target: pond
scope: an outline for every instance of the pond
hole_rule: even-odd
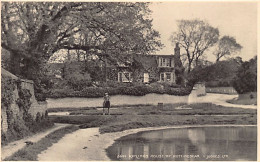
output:
[[[164,103],[187,103],[189,97],[187,96],[177,96],[165,94],[157,94],[151,93],[153,94],[148,94],[144,96],[137,96],[119,95],[111,96],[111,106],[120,105],[128,105],[147,104],[151,104],[155,105],[159,102]],[[101,107],[103,103],[103,99],[102,97],[98,98],[76,98],[78,97],[72,98],[73,97],[69,98],[64,98],[54,99],[50,98],[47,100],[48,106],[48,108],[64,108],[68,107],[72,108],[72,107],[76,108],[83,107]]]
[[[248,127],[244,126],[240,127],[220,126],[222,127],[205,127],[183,128],[179,128],[159,130],[140,132],[122,137],[115,141],[115,143],[107,149],[107,154],[110,159],[114,161],[119,160],[125,160],[129,161],[136,160],[147,161],[145,160],[154,161],[221,161],[240,160],[247,161],[252,160],[257,161],[257,126],[252,126]]]

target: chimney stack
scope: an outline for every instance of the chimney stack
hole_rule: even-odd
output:
[[[174,54],[176,57],[180,57],[180,50],[179,43],[177,41],[176,46],[174,49]]]

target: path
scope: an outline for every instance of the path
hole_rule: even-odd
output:
[[[107,156],[106,149],[113,144],[115,140],[123,136],[136,133],[142,131],[158,130],[162,129],[175,128],[188,128],[201,127],[201,125],[183,125],[179,126],[169,126],[155,127],[151,127],[132,129],[127,130],[120,132],[114,132],[110,133],[100,134],[99,128],[94,128],[80,129],[70,134],[66,134],[62,139],[55,143],[50,147],[46,150],[41,152],[38,156],[37,160],[42,161],[110,161],[109,157]],[[223,127],[223,125],[203,125],[203,127]],[[251,125],[235,125],[238,126],[253,126]],[[224,125],[227,126],[235,126],[233,125]]]
[[[46,131],[38,133],[32,136],[30,136],[20,140],[12,142],[7,145],[2,147],[1,150],[1,160],[2,160],[10,156],[19,150],[26,146],[26,141],[30,141],[34,143],[37,142],[43,138],[47,135],[57,130],[69,125],[70,124],[58,124],[54,123],[56,124],[51,128]]]
[[[257,105],[241,105],[228,103],[225,101],[238,97],[238,95],[234,95],[220,94],[211,93],[207,93],[207,95],[205,96],[198,97],[192,102],[196,103],[212,103],[214,104],[223,106],[228,107],[245,108],[253,109],[257,109]]]
[[[159,103],[157,102],[166,103],[187,103],[188,99],[188,96],[177,96],[165,94],[156,94],[152,93],[143,96],[139,96],[121,95],[117,95],[111,96],[111,102],[112,106],[119,105],[128,105],[147,104],[151,104],[156,105]],[[69,107],[69,108],[90,107],[102,107],[103,102],[103,98],[86,98],[72,97],[70,98],[62,98],[54,99],[50,98],[48,100],[47,98],[48,108],[64,108]]]

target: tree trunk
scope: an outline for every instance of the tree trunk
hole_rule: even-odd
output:
[[[193,63],[189,61],[188,66],[188,73],[190,73],[191,69],[191,63]]]
[[[19,53],[10,52],[10,66],[11,64],[10,69],[12,71],[9,71],[15,75],[20,75],[21,71],[20,70],[20,66],[21,58]]]

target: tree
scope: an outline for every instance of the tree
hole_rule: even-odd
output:
[[[239,52],[242,48],[242,46],[236,42],[235,38],[233,37],[228,36],[223,36],[218,42],[217,44],[217,48],[215,52],[214,53],[215,57],[216,55],[216,62],[218,62],[222,57],[226,57],[230,56],[235,53]]]
[[[243,94],[249,92],[256,92],[257,90],[257,57],[255,56],[254,58],[250,60],[243,63],[238,70],[238,71],[235,78],[233,80],[233,86],[235,89],[239,94]]]
[[[28,71],[35,68],[35,66],[42,62],[48,60],[53,53],[61,49],[77,50],[80,49],[89,52],[91,51],[97,54],[104,53],[108,54],[113,57],[128,53],[138,53],[142,54],[152,52],[160,47],[159,33],[152,29],[152,21],[149,17],[150,11],[147,3],[107,3],[95,2],[87,3],[39,2],[16,2],[10,3],[5,1],[2,5],[1,23],[2,27],[2,47],[10,51],[12,60],[14,65],[12,71],[14,73],[18,73],[20,68],[19,63],[23,62],[27,77],[31,77]]]
[[[61,49],[76,50],[82,50],[87,53],[94,53],[102,58],[104,54],[108,55],[108,60],[122,59],[121,55],[134,53],[139,54],[148,54],[160,48],[162,45],[159,40],[159,33],[152,28],[152,20],[149,16],[151,12],[148,7],[148,3],[138,3],[124,2],[116,3],[94,2],[13,2],[3,2],[1,8],[1,32],[2,36],[1,43],[2,47],[9,51],[11,56],[11,72],[22,77],[38,81],[41,75],[45,75],[42,70],[48,60],[53,54]]]
[[[188,77],[189,82],[191,82],[191,85],[197,82],[206,82],[206,86],[213,87],[232,86],[232,83],[233,79],[236,75],[239,68],[242,64],[241,58],[239,57],[235,58],[233,58],[226,60],[217,62],[213,64],[209,65],[199,65],[193,69],[190,73]]]
[[[170,39],[174,44],[177,42],[181,45],[180,46],[184,48],[185,50],[188,62],[188,74],[191,70],[191,66],[195,61],[195,66],[197,66],[199,62],[199,59],[203,56],[205,51],[211,47],[218,41],[219,35],[219,31],[218,29],[211,26],[206,22],[200,20],[194,19],[196,20],[179,20],[178,23],[178,31],[173,33]]]

